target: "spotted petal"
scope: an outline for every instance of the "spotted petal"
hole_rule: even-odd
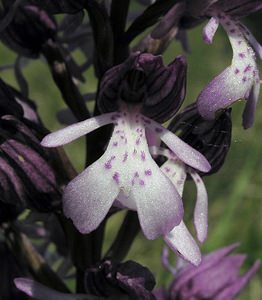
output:
[[[63,207],[65,215],[73,220],[74,224],[81,233],[88,233],[97,228],[104,218],[119,193],[119,187],[115,184],[111,172],[104,172],[104,166],[106,163],[106,153],[102,157],[81,173],[68,184],[64,191],[63,198]]]
[[[139,217],[140,223],[144,233],[148,239],[154,239],[160,235],[166,234],[175,226],[179,224],[183,216],[183,207],[181,198],[174,186],[167,177],[163,175],[156,164],[150,164],[151,171],[154,176],[147,176],[145,185],[135,185],[132,189],[132,193],[131,197],[135,200]]]

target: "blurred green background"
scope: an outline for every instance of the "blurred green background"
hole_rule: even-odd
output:
[[[253,128],[244,131],[241,125],[241,115],[245,103],[239,102],[234,105],[233,112],[233,135],[231,148],[225,163],[219,173],[204,179],[206,184],[209,196],[209,236],[206,242],[201,247],[203,253],[208,252],[220,247],[239,241],[241,245],[238,251],[249,255],[243,270],[250,266],[256,259],[262,259],[262,143],[261,139],[262,125],[262,104],[258,105],[255,124]],[[187,93],[185,105],[194,101],[203,87],[217,74],[230,64],[232,54],[229,42],[222,29],[219,29],[212,45],[206,45],[201,41],[201,26],[189,32],[189,37],[192,53],[187,55],[188,63],[188,76]],[[56,121],[56,112],[65,106],[58,90],[53,83],[47,66],[43,60],[34,60],[24,68],[24,74],[29,83],[30,91],[30,98],[36,101],[41,117],[48,128],[51,132],[63,126]],[[162,240],[148,241],[140,234],[131,249],[127,259],[133,259],[150,268],[156,276],[159,286],[171,280],[171,276],[161,267],[160,256],[164,244]],[[84,150],[83,139],[64,147],[73,163],[80,172],[84,166]],[[262,274],[262,268],[238,299],[253,300],[262,299],[262,288],[261,284]],[[194,233],[191,218],[195,197],[195,188],[190,181],[186,187],[184,198],[187,223]],[[106,238],[105,249],[110,245],[124,214],[117,214],[108,222]],[[86,83],[79,86],[83,93],[96,91],[96,82],[92,68],[85,73]],[[174,41],[168,49],[164,57],[166,63],[170,62],[176,56],[183,52],[179,44]],[[16,55],[1,44],[0,49],[0,60],[1,64],[13,63]],[[0,76],[12,85],[17,86],[12,71],[3,71]],[[80,62],[82,58],[79,53],[74,53]]]

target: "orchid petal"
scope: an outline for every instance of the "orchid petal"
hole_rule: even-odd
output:
[[[213,38],[216,32],[219,25],[219,22],[217,17],[212,17],[203,29],[203,41],[204,39],[205,43],[210,44],[213,42]]]
[[[190,233],[186,227],[183,221],[182,220],[180,224],[179,225],[174,227],[171,232],[167,234],[164,238],[165,242],[169,245],[171,249],[178,252],[183,258],[191,263],[196,266],[200,265],[201,259],[201,254],[198,246],[194,240]]]
[[[189,169],[188,171],[195,183],[197,188],[197,196],[195,208],[194,213],[194,223],[197,234],[198,240],[203,243],[207,237],[208,225],[208,197],[206,189],[204,184],[200,176],[194,171]]]
[[[114,122],[114,114],[117,114],[115,113],[109,113],[101,115],[86,120],[72,125],[49,134],[42,140],[41,145],[45,147],[56,147],[69,143],[74,140],[93,131],[98,128],[108,124]]]
[[[164,176],[157,165],[156,165],[151,158],[150,167],[150,174],[152,175],[146,176],[145,184],[135,184],[131,191],[131,196],[136,203],[138,215],[143,232],[148,239],[154,239],[161,235],[167,234],[172,228],[181,222],[183,215],[183,206],[181,198],[174,186],[168,178]],[[149,169],[145,164],[145,170]]]
[[[45,299],[52,300],[86,300],[97,299],[97,297],[81,294],[67,294],[56,291],[41,284],[31,279],[25,278],[16,278],[14,281],[16,287],[27,295],[34,298],[34,299],[41,300],[47,300]]]
[[[186,164],[190,166],[203,172],[208,172],[211,168],[210,164],[202,154],[184,142],[174,134],[157,123],[155,121],[151,120],[151,124],[146,124],[144,125],[152,129],[153,130],[157,133],[158,133],[162,141],[173,151],[176,156]]]
[[[97,228],[104,218],[119,193],[119,188],[115,183],[111,172],[105,172],[105,167],[107,155],[105,153],[101,158],[94,163],[72,180],[65,188],[63,198],[63,206],[65,215],[73,220],[74,224],[81,233],[88,233]]]

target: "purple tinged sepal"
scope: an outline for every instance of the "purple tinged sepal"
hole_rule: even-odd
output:
[[[182,56],[177,57],[172,63],[165,67],[161,56],[157,56],[147,53],[140,53],[138,52],[133,54],[123,63],[114,67],[107,71],[102,80],[98,97],[98,105],[102,113],[119,110],[119,105],[122,100],[127,103],[140,104],[142,107],[141,112],[148,117],[162,123],[166,121],[176,113],[180,107],[185,97],[186,79],[186,72],[187,66],[185,58]]]
[[[197,99],[198,109],[203,118],[210,120],[215,119],[217,113],[219,113],[238,100],[242,99],[246,100],[246,106],[243,115],[243,127],[246,129],[253,125],[255,112],[260,90],[260,82],[259,73],[256,62],[254,50],[257,51],[259,56],[261,55],[261,47],[255,39],[245,27],[234,19],[220,11],[211,11],[212,17],[204,30],[204,40],[211,44],[215,32],[219,22],[223,27],[227,33],[233,50],[233,56],[231,66],[227,67],[224,71],[212,80],[202,91]]]
[[[259,261],[256,261],[252,267],[243,275],[239,277],[239,270],[246,257],[245,255],[229,255],[238,245],[232,245],[213,252],[208,255],[203,257],[201,264],[197,267],[191,265],[187,265],[180,269],[176,275],[176,277],[170,287],[169,292],[169,299],[176,299],[177,297],[182,300],[192,299],[190,298],[199,299],[205,299],[207,298],[217,300],[231,300],[235,298],[247,284],[252,277],[254,276],[260,265]]]

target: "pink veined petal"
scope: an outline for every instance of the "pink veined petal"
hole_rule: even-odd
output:
[[[207,237],[208,227],[208,195],[204,184],[201,178],[195,171],[188,169],[188,173],[190,174],[196,185],[197,191],[197,196],[196,203],[194,211],[194,223],[197,234],[197,237],[200,242],[203,243]]]
[[[260,266],[260,261],[256,261],[249,271],[245,273],[242,277],[236,280],[236,282],[232,285],[230,285],[227,287],[213,299],[216,300],[233,300],[248,283],[255,274]]]
[[[105,217],[117,196],[119,192],[119,187],[116,185],[112,176],[112,172],[105,172],[106,156],[107,158],[106,152],[102,157],[73,179],[65,188],[63,196],[63,207],[65,215],[73,220],[74,224],[81,233],[88,233],[96,229]]]
[[[184,142],[174,134],[160,125],[156,122],[150,119],[147,120],[150,120],[150,124],[145,123],[145,127],[146,126],[158,133],[161,139],[174,153],[178,158],[186,164],[190,166],[203,172],[208,172],[211,168],[210,164],[202,154]]]
[[[196,266],[200,265],[201,259],[201,254],[198,246],[185,225],[183,221],[179,224],[180,225],[174,227],[171,232],[168,233],[164,238],[165,242],[168,244],[171,249],[178,252],[183,258],[191,263]]]
[[[25,278],[17,278],[13,280],[15,284],[18,289],[23,292],[27,295],[34,298],[34,299],[41,300],[94,300],[99,298],[97,297],[81,294],[67,294],[56,291],[41,284],[31,279]]]
[[[216,32],[219,25],[219,21],[218,21],[217,17],[212,17],[203,29],[202,35],[205,42],[205,43],[210,44],[212,43],[213,39],[214,36]]]
[[[94,117],[78,123],[69,126],[52,133],[49,134],[42,140],[41,145],[45,147],[56,147],[69,143],[74,140],[93,131],[98,128],[108,124],[114,122],[113,117],[115,113],[116,112],[112,113],[109,113]]]
[[[183,215],[183,208],[182,199],[171,182],[160,170],[153,160],[148,158],[144,165],[145,171],[150,170],[150,175],[146,175],[144,183],[135,184],[132,188],[130,196],[136,203],[138,215],[143,232],[148,239],[154,239],[161,235],[167,234],[172,228],[181,222]]]

